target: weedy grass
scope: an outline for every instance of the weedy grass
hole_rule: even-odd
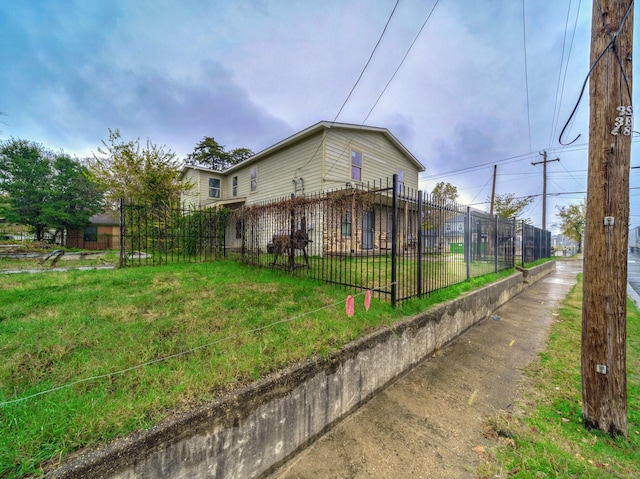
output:
[[[38,475],[70,452],[150,427],[173,413],[212,399],[223,392],[259,378],[275,370],[314,356],[325,356],[357,337],[443,301],[512,273],[512,270],[462,283],[419,300],[403,302],[395,311],[388,303],[374,298],[370,311],[363,309],[363,294],[357,295],[355,316],[348,318],[344,309],[346,290],[267,269],[257,269],[226,260],[213,263],[187,264],[107,270],[0,275],[0,469],[0,478]]]
[[[480,466],[478,476],[486,478],[625,478],[640,477],[640,340],[640,313],[629,299],[627,305],[627,350],[628,438],[620,437],[613,438],[601,432],[585,428],[582,418],[580,357],[581,349],[582,275],[565,300],[550,334],[547,348],[526,371],[530,384],[526,386],[515,413],[496,415],[487,422],[501,444],[489,456],[487,463]]]
[[[525,268],[529,268],[552,261],[559,260],[563,260],[563,257],[558,258],[556,257],[551,257],[549,258],[542,258],[532,262],[525,263],[524,266]]]

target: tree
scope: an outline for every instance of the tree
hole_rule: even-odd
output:
[[[204,166],[218,171],[222,171],[254,155],[253,151],[247,148],[238,148],[228,151],[212,137],[205,136],[196,146],[193,152],[188,155],[185,161],[188,165]]]
[[[438,228],[442,229],[445,223],[452,221],[455,217],[460,214],[455,204],[459,196],[457,187],[447,182],[440,182],[436,184],[431,193],[431,201],[426,204],[423,210],[423,220],[422,224],[424,229],[429,230]]]
[[[431,193],[433,199],[438,201],[442,201],[451,203],[455,203],[459,196],[457,189],[457,187],[447,182],[438,182],[434,188]]]
[[[139,140],[125,142],[122,138],[118,129],[113,130],[109,129],[109,137],[107,141],[102,141],[103,147],[98,148],[99,155],[94,155],[89,161],[89,171],[91,179],[104,190],[109,209],[116,210],[118,202],[122,197],[128,201],[148,202],[154,205],[164,205],[178,202],[180,193],[191,186],[181,182],[179,164],[174,153],[170,150],[165,151],[163,147],[158,147],[148,139],[144,148],[140,146]]]
[[[62,154],[56,157],[53,162],[52,195],[46,209],[51,224],[55,226],[60,232],[81,228],[87,225],[90,217],[102,210],[102,202],[103,196],[98,186],[90,180],[86,166],[66,155]]]
[[[246,148],[235,148],[229,152],[230,161],[232,165],[239,163],[253,156],[254,152],[250,149]]]
[[[517,218],[521,216],[524,209],[534,201],[533,197],[516,198],[514,193],[507,193],[503,194],[499,194],[495,195],[494,204],[494,211],[497,216],[505,218],[511,218],[515,217]],[[490,201],[490,197],[486,199]]]
[[[86,177],[86,169],[78,162],[63,153],[55,154],[38,144],[24,140],[11,140],[0,146],[0,191],[4,196],[4,200],[0,206],[0,213],[10,222],[31,226],[38,241],[43,240],[46,229],[62,230],[69,227],[85,225],[89,217],[100,210],[102,196],[98,189]]]
[[[578,248],[577,252],[581,254],[582,243],[585,230],[586,218],[586,207],[584,202],[577,204],[572,204],[567,207],[563,206],[562,207],[558,206],[558,215],[560,219],[560,227],[564,236],[574,241],[578,244]]]

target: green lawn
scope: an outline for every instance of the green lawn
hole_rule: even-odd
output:
[[[356,298],[356,314],[350,319],[345,313],[346,290],[315,281],[300,279],[283,272],[250,267],[230,261],[106,270],[0,275],[0,457],[0,477],[18,477],[35,474],[75,450],[152,426],[170,413],[214,398],[222,392],[256,379],[276,369],[316,355],[324,356],[363,334],[423,310],[435,302],[449,299],[473,288],[495,280],[498,276],[490,275],[440,291],[426,298],[404,302],[395,311],[388,303],[374,298],[370,312],[364,312],[362,292]]]
[[[612,438],[602,432],[585,429],[582,420],[580,360],[582,292],[581,280],[566,298],[551,332],[547,350],[526,370],[530,381],[517,405],[517,412],[512,415],[497,415],[489,420],[488,425],[500,445],[490,455],[488,462],[480,467],[478,477],[491,478],[640,478],[640,314],[631,301],[627,302],[627,346],[628,438]]]

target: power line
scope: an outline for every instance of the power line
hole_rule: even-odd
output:
[[[384,36],[387,30],[387,28],[396,10],[400,0],[396,0],[396,2],[389,16],[381,34],[372,51],[369,58],[366,63],[359,76],[341,107],[338,112],[334,118],[333,122],[335,122],[351,97],[352,94],[362,78]]]
[[[560,82],[561,80],[564,62],[564,54],[566,42],[568,27],[569,18],[571,6],[571,0],[568,5],[567,11],[567,15],[565,23],[565,28],[562,47],[561,56],[560,69],[559,69],[555,95],[554,110],[552,116],[552,122],[549,140],[549,145],[553,144],[552,143],[552,138],[554,133],[556,120],[556,114],[559,108],[559,102],[558,98],[560,91]],[[564,70],[566,71],[568,68]]]
[[[400,69],[404,63],[406,59],[433,13],[440,0],[436,0],[425,20],[404,55],[399,64],[376,100],[365,118],[361,123],[363,126],[373,111]],[[343,150],[336,158],[327,170],[328,174],[335,165],[343,156],[351,144],[352,140],[357,136],[356,132],[347,143],[347,144]]]
[[[362,123],[364,124],[367,120],[377,105],[379,101],[386,91],[388,87],[393,80],[403,64],[422,32],[427,23],[431,17],[435,9],[439,2],[439,0],[436,0],[433,6],[414,39],[405,53],[405,54],[391,77],[378,97],[376,101],[365,118]]]
[[[331,125],[335,124],[339,116],[348,102],[357,86],[362,78],[385,34],[388,26],[396,10],[400,0],[397,0],[386,22],[382,32],[375,45],[366,63],[357,79],[336,115],[331,123]],[[321,141],[313,154],[306,163],[296,169],[296,171],[300,171],[315,158],[322,145]]]
[[[462,168],[427,177],[426,180],[432,180],[444,178],[460,173],[469,172],[487,167],[497,163],[500,164],[505,164],[514,163],[520,161],[528,160],[535,153],[531,152],[498,160]],[[589,144],[585,143],[579,143],[581,144],[576,144],[569,148],[550,148],[548,153],[560,151],[567,153],[587,150]],[[632,140],[632,143],[636,143],[640,142],[640,138],[636,136],[637,140]],[[586,170],[570,170],[575,172],[588,171]],[[630,167],[633,168],[640,168],[640,166]],[[505,173],[499,174],[504,176]]]

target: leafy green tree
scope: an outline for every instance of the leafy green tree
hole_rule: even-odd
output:
[[[236,148],[228,152],[230,158],[231,164],[234,165],[243,161],[251,157],[255,154],[251,149],[245,148]]]
[[[128,201],[147,202],[155,206],[172,204],[178,201],[181,192],[191,186],[181,182],[179,163],[175,154],[170,150],[165,151],[163,147],[159,147],[147,140],[145,147],[141,147],[139,140],[125,142],[122,138],[118,129],[113,130],[109,129],[109,137],[107,141],[102,141],[102,147],[98,148],[98,155],[94,155],[89,161],[90,178],[104,190],[109,209],[116,210],[118,202],[122,197]]]
[[[101,192],[86,178],[86,170],[81,164],[62,153],[55,154],[38,144],[24,140],[10,140],[0,146],[0,193],[5,197],[0,206],[0,212],[8,222],[27,225],[32,228],[38,240],[42,240],[47,229],[61,230],[74,226],[84,226],[90,216],[98,212],[101,207]]]
[[[567,207],[563,206],[558,206],[558,212],[557,214],[560,219],[560,225],[559,225],[564,236],[574,241],[578,244],[578,248],[577,252],[580,253],[586,224],[586,207],[584,202],[577,204],[571,204]]]
[[[512,218],[514,217],[519,218],[522,214],[525,208],[531,204],[535,199],[532,197],[516,198],[514,193],[507,193],[503,194],[496,194],[494,200],[494,212],[497,216],[505,218]],[[490,197],[486,199],[490,202]]]
[[[448,182],[438,182],[434,188],[431,193],[433,199],[437,201],[442,201],[448,203],[455,203],[459,196],[458,192],[457,187]]]
[[[196,146],[193,152],[188,155],[185,161],[189,165],[203,166],[218,171],[222,171],[254,155],[253,151],[247,148],[238,148],[228,151],[212,137],[205,136]]]
[[[87,167],[66,155],[62,154],[55,157],[53,163],[52,196],[46,210],[52,224],[56,225],[61,230],[65,230],[81,228],[87,225],[90,217],[102,210],[102,203],[103,195],[98,186],[89,179]]]

